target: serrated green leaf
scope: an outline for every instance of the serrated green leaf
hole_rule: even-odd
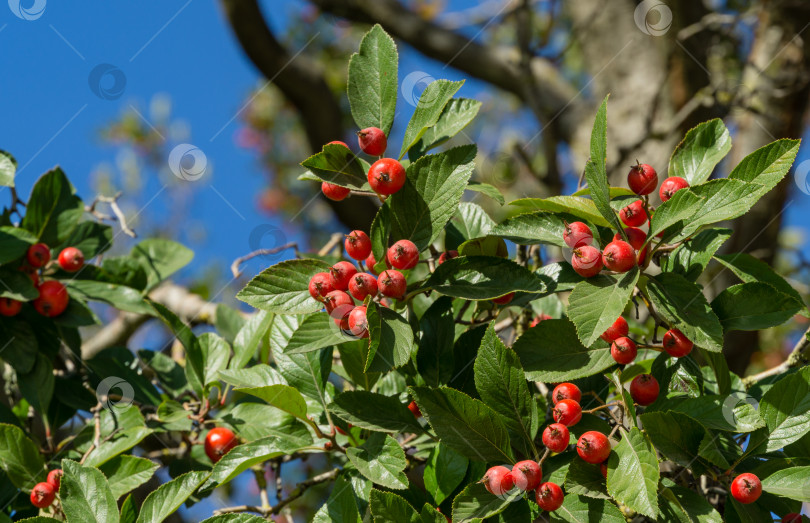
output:
[[[659,506],[662,520],[684,523],[723,523],[723,519],[717,511],[699,494],[693,490],[672,485],[662,489],[659,499]]]
[[[598,226],[609,227],[610,223],[599,212],[593,200],[577,196],[553,196],[545,199],[537,198],[526,198],[513,201],[508,204],[519,207],[523,212],[547,211],[555,213],[567,213]]]
[[[466,190],[478,192],[486,195],[498,202],[499,204],[504,205],[505,201],[504,197],[500,190],[491,184],[475,181],[470,181],[467,186]]]
[[[300,163],[319,179],[333,184],[354,189],[363,189],[367,182],[366,170],[358,157],[348,148],[340,144],[328,144],[323,146],[322,151],[311,156]]]
[[[762,282],[770,285],[779,291],[795,298],[799,303],[804,304],[804,300],[797,290],[781,276],[774,271],[768,264],[746,253],[736,253],[732,254],[721,254],[713,256],[717,261],[729,269],[741,280],[746,283],[755,282]]]
[[[274,315],[265,311],[258,311],[247,320],[235,336],[233,344],[233,349],[234,353],[229,364],[229,369],[240,369],[247,365],[251,358],[255,357],[258,348],[273,320]]]
[[[300,392],[294,388],[287,385],[279,384],[266,386],[246,388],[234,388],[235,391],[252,395],[261,399],[270,405],[280,409],[302,420],[307,421],[306,417],[307,407],[306,402]]]
[[[570,523],[591,523],[597,520],[601,523],[625,523],[625,518],[616,506],[607,500],[590,498],[582,495],[573,494],[565,496],[563,504],[560,508],[549,514],[551,522],[557,522],[564,521]]]
[[[0,465],[16,488],[30,490],[37,483],[44,481],[47,473],[43,459],[36,445],[19,427],[7,424],[0,424]]]
[[[671,407],[673,411],[683,413],[698,421],[708,429],[747,433],[763,427],[765,423],[758,412],[755,400],[739,392],[728,395],[704,395],[694,398],[688,398]]]
[[[268,268],[263,271],[249,282],[235,297],[256,308],[283,315],[312,313],[319,310],[324,306],[311,297],[308,290],[309,282],[313,275],[319,272],[328,272],[330,265],[323,261],[311,259],[296,259],[282,262]]]
[[[728,178],[740,180],[761,186],[767,191],[775,187],[788,173],[798,152],[802,140],[780,139],[756,150],[744,158],[731,172]]]
[[[667,257],[662,258],[662,271],[673,272],[680,274],[693,281],[702,273],[720,246],[731,236],[732,230],[723,228],[711,228],[699,232],[688,242],[679,246]]]
[[[566,222],[577,221],[581,218],[565,213],[554,213],[546,211],[538,211],[518,215],[508,219],[494,227],[489,233],[502,237],[515,243],[528,245],[541,244],[548,244],[564,247],[563,234]]]
[[[706,431],[697,421],[684,414],[672,412],[646,412],[640,415],[641,423],[650,439],[660,453],[667,458],[685,467],[691,467],[698,458],[700,445]]]
[[[229,412],[222,416],[222,421],[230,425],[240,438],[248,442],[257,440],[267,436],[273,436],[288,440],[291,444],[301,447],[313,444],[312,436],[305,424],[296,418],[272,406],[256,403],[245,402],[237,405]]]
[[[313,517],[312,523],[329,523],[333,522],[348,523],[361,523],[362,519],[360,516],[350,480],[346,478],[346,474],[341,474],[336,478],[329,497],[326,502]]]
[[[30,246],[37,242],[36,236],[24,229],[8,226],[2,226],[0,229],[0,264],[4,264],[22,257],[27,251]],[[2,151],[0,151],[0,163],[2,163]]]
[[[137,523],[160,523],[177,510],[197,489],[209,476],[209,471],[196,471],[184,474],[162,485],[148,495],[142,504]]]
[[[131,251],[131,257],[144,261],[143,265],[148,269],[148,283],[147,288],[152,288],[191,262],[194,257],[194,252],[178,242],[165,239],[151,238],[139,242]]]
[[[435,125],[441,116],[444,109],[453,96],[463,85],[464,81],[453,82],[446,80],[435,80],[428,85],[422,93],[413,115],[406,128],[402,147],[399,155],[400,159],[420,140],[427,130]]]
[[[810,466],[794,467],[796,466],[784,470],[780,470],[763,479],[762,484],[762,491],[803,502],[810,502]]]
[[[151,429],[141,426],[135,426],[117,431],[112,438],[105,441],[91,452],[85,461],[85,465],[96,466],[100,466],[116,456],[132,448],[142,441],[147,436],[152,433]]]
[[[454,321],[454,315],[452,299],[448,297],[440,297],[425,312],[420,319],[420,325],[421,337],[419,341],[419,347],[416,357],[417,370],[427,385],[438,386],[446,384],[453,377],[455,364],[453,354],[455,330]]]
[[[623,312],[632,295],[639,278],[640,271],[635,267],[630,271],[621,275],[605,275],[601,274],[578,283],[569,297],[569,305],[568,314],[572,322],[576,325],[578,337],[585,346],[591,346],[599,337]]]
[[[447,261],[438,267],[425,284],[425,288],[432,288],[443,295],[473,300],[486,300],[498,297],[514,291],[541,293],[546,291],[546,282],[526,268],[510,260],[492,256],[462,256]]]
[[[389,134],[394,118],[396,106],[398,85],[397,77],[398,57],[396,45],[391,37],[377,24],[365,34],[360,44],[359,51],[350,57],[348,72],[348,94],[352,115],[359,128],[376,127],[382,129],[385,134]]]
[[[364,371],[385,372],[393,368],[397,368],[407,363],[414,346],[413,331],[407,321],[396,312],[386,307],[377,304],[369,301],[367,308],[367,315],[369,338],[370,342],[367,362]]]
[[[309,352],[351,341],[353,340],[345,334],[334,322],[327,313],[323,312],[307,315],[304,319],[298,326],[283,351],[289,354],[296,354]]]
[[[454,490],[459,486],[464,478],[468,468],[469,460],[446,445],[439,443],[432,450],[426,464],[423,477],[426,490],[431,494],[436,504],[440,504],[451,495]]]
[[[660,205],[655,211],[651,220],[648,238],[651,239],[660,232],[668,228],[672,227],[678,230],[667,231],[666,236],[675,235],[683,227],[684,223],[679,223],[692,217],[698,209],[701,203],[701,198],[689,189],[683,189],[678,191],[668,200]]]
[[[421,523],[421,518],[414,508],[402,497],[392,492],[385,492],[374,489],[369,493],[369,507],[374,523],[389,523],[393,521],[404,523]]]
[[[296,445],[285,439],[274,436],[270,436],[236,446],[223,456],[214,466],[210,474],[210,480],[217,485],[221,485],[230,481],[252,466],[285,454],[291,454],[300,449]],[[207,478],[207,474],[198,485]]]
[[[487,491],[483,484],[478,482],[467,485],[454,499],[452,505],[452,523],[467,523],[473,521],[477,521],[497,515],[502,512],[512,503],[518,500],[521,495],[515,491],[512,495],[501,497],[493,495]]]
[[[724,332],[735,330],[743,330],[748,331],[765,329],[781,325],[787,321],[803,308],[803,303],[796,301],[795,297],[782,293],[769,284],[760,282],[750,282],[731,286],[722,291],[711,303],[712,309],[722,324]]]
[[[15,187],[14,179],[17,168],[17,160],[9,153],[0,149],[0,186],[11,187]]]
[[[69,237],[77,225],[84,212],[84,206],[80,198],[74,194],[75,190],[61,169],[57,167],[44,174],[35,184],[32,190],[21,226],[35,235],[41,241],[49,245],[59,245]]]
[[[384,395],[372,392],[354,390],[356,391],[346,391],[336,395],[333,402],[328,407],[329,411],[351,424],[369,430],[387,432],[399,432],[422,433],[421,426],[407,407],[396,397]]]
[[[564,489],[567,494],[577,494],[591,498],[608,499],[610,498],[606,488],[605,479],[602,475],[600,469],[600,465],[590,464],[581,459],[573,459],[567,469],[565,474]]]
[[[27,373],[17,373],[17,380],[20,392],[32,407],[41,415],[46,415],[53,395],[55,382],[53,365],[49,358],[40,353],[36,354],[36,361],[32,369]]]
[[[122,455],[114,458],[99,467],[101,471],[107,479],[111,490],[115,499],[117,499],[149,480],[158,469],[159,465],[148,459],[127,455]]]
[[[226,369],[231,352],[231,349],[228,343],[215,333],[206,332],[201,334],[198,338],[204,364],[203,386],[217,381],[219,371]]]
[[[468,202],[461,202],[455,214],[446,226],[445,249],[458,249],[459,245],[468,240],[487,236],[495,226],[495,223],[489,216],[483,208],[476,204]]]
[[[674,151],[670,159],[668,175],[681,177],[687,180],[690,185],[698,185],[708,180],[715,166],[724,158],[731,148],[731,138],[728,130],[719,118],[702,123],[689,130]]]
[[[622,438],[611,454],[608,463],[607,490],[614,499],[639,513],[655,518],[658,513],[657,491],[660,474],[659,466],[654,447],[650,441],[639,429],[634,427],[627,431],[622,431]]]
[[[810,431],[810,367],[805,367],[798,372],[784,377],[774,384],[763,396],[760,402],[760,414],[765,421],[769,432],[768,441],[766,451],[772,452],[798,440]]]
[[[461,98],[453,98],[446,105],[436,123],[426,130],[419,142],[409,150],[409,159],[414,160],[422,156],[429,150],[442,144],[457,134],[469,124],[476,116],[481,106],[481,101]]]
[[[286,379],[280,374],[278,370],[265,364],[258,364],[245,369],[223,370],[219,372],[220,379],[235,387],[243,387],[247,388],[254,387],[261,387],[266,385],[283,384],[287,384]]]
[[[361,474],[376,484],[393,489],[404,489],[408,487],[408,480],[404,473],[407,462],[404,451],[397,442],[389,435],[375,432],[359,447],[351,447],[347,449],[346,453],[349,460]]]
[[[62,463],[63,474],[60,486],[60,497],[65,515],[69,521],[79,523],[119,523],[119,513],[115,498],[107,480],[100,470],[90,466],[84,466],[72,460],[64,459]]]

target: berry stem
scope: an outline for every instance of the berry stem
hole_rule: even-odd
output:
[[[613,402],[601,405],[592,409],[582,411],[583,414],[588,413],[593,413],[597,411],[615,406],[621,406],[623,402],[619,401],[614,401],[616,402]]]

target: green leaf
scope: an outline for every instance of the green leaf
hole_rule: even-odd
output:
[[[528,380],[552,383],[571,380],[593,375],[606,369],[615,364],[606,345],[600,342],[589,348],[584,346],[577,336],[574,324],[569,319],[552,319],[542,321],[536,326],[525,331],[514,344],[513,348],[519,357]]]
[[[21,226],[35,235],[41,241],[49,245],[59,245],[69,237],[77,225],[84,212],[84,206],[82,202],[74,193],[74,189],[61,169],[57,167],[43,175],[36,183],[32,190]]]
[[[593,200],[576,196],[555,196],[544,199],[536,198],[529,198],[519,199],[509,203],[527,212],[542,211],[547,211],[557,213],[567,213],[598,226],[610,227],[611,223],[602,216],[596,206]]]
[[[128,428],[116,432],[112,439],[105,441],[98,447],[93,450],[85,461],[86,464],[92,466],[100,466],[114,457],[134,447],[139,443],[147,436],[152,433],[152,430],[142,426]]]
[[[36,361],[31,371],[25,374],[17,373],[17,379],[20,392],[28,402],[39,414],[44,416],[48,411],[54,390],[55,379],[53,366],[49,358],[40,353],[36,354]]]
[[[494,516],[502,512],[512,503],[519,499],[520,494],[516,492],[503,498],[493,495],[487,491],[483,484],[478,482],[467,485],[454,499],[452,505],[452,519],[453,523],[457,523],[477,521]]]
[[[283,351],[289,354],[296,354],[309,352],[351,341],[353,340],[338,327],[326,312],[307,315],[304,319],[298,326]]]
[[[11,187],[15,187],[14,180],[17,168],[17,160],[9,153],[0,149],[0,186]]]
[[[673,485],[662,489],[660,496],[661,500],[660,509],[662,520],[685,523],[723,523],[722,517],[700,494],[690,489]]]
[[[711,228],[699,232],[688,242],[677,247],[668,257],[662,258],[662,270],[669,272],[674,272],[685,276],[687,280],[696,280],[711,260],[714,254],[727,239],[731,236],[732,230],[723,228]]]
[[[29,247],[38,241],[36,237],[25,229],[3,225],[0,229],[0,264],[4,264],[19,258],[26,254]],[[2,164],[3,154],[0,150],[0,164]]]
[[[21,301],[27,301],[35,299],[39,296],[39,292],[34,286],[30,277],[21,271],[8,268],[0,268],[0,282],[3,282],[0,286],[0,297],[9,298]]]
[[[523,369],[518,356],[512,349],[507,348],[490,325],[483,339],[474,363],[474,372],[476,387],[484,403],[495,410],[502,418],[509,430],[523,439],[527,454],[536,453],[533,442],[537,432],[539,421],[537,405],[529,391]]]
[[[605,275],[601,274],[578,283],[569,297],[569,307],[568,314],[571,320],[576,326],[578,336],[584,346],[591,346],[606,329],[610,327],[621,314],[629,301],[639,277],[639,271],[635,266],[632,270],[622,275]]]
[[[137,523],[160,523],[177,510],[196,490],[209,476],[209,471],[194,471],[182,475],[162,485],[148,495],[142,504]]]
[[[498,297],[514,291],[541,293],[546,291],[546,284],[543,279],[528,269],[510,260],[492,256],[462,256],[447,261],[438,267],[426,282],[424,288],[432,288],[442,294],[453,297],[474,300],[486,300]]]
[[[757,406],[754,400],[740,392],[736,392],[730,395],[704,395],[694,398],[688,398],[671,407],[673,411],[679,412],[687,415],[693,419],[697,420],[708,429],[728,431],[743,433],[751,432],[766,425],[757,410]]]
[[[422,334],[416,359],[417,370],[427,385],[438,386],[445,384],[453,378],[455,363],[453,354],[455,331],[453,306],[452,299],[448,297],[440,297],[425,312],[420,320],[420,330]]]
[[[81,250],[86,260],[88,260],[106,251],[112,246],[113,236],[113,231],[111,226],[92,221],[86,221],[79,223],[64,245],[76,247]]]
[[[607,126],[607,108],[608,96],[606,96],[597,113],[592,131],[590,145],[590,157],[585,166],[584,172],[592,200],[595,206],[613,229],[622,230],[622,225],[617,215],[610,205],[610,195],[606,169],[607,158],[606,154],[607,144],[606,136]]]
[[[350,57],[348,72],[348,94],[352,115],[359,128],[376,127],[382,129],[385,134],[389,134],[394,118],[396,106],[398,85],[397,77],[398,57],[396,45],[391,37],[377,24],[364,35],[358,52]]]
[[[361,523],[362,519],[360,516],[350,480],[346,478],[346,474],[341,474],[336,478],[330,495],[326,502],[313,517],[312,523],[329,523],[333,522],[348,523]],[[266,520],[262,519],[258,523],[266,523]]]
[[[359,427],[373,431],[422,433],[421,426],[407,407],[396,397],[365,391],[353,390],[355,391],[346,391],[336,395],[333,402],[328,406],[328,410],[347,422]]]
[[[678,176],[687,180],[690,185],[698,185],[708,180],[715,166],[724,158],[731,148],[731,136],[720,118],[701,123],[688,131],[683,139],[675,149],[670,159],[669,165],[668,176]]]
[[[566,494],[578,494],[592,498],[609,499],[610,497],[607,492],[605,482],[600,470],[600,466],[588,463],[580,459],[573,459],[569,465],[565,474],[564,487]]]
[[[229,412],[222,417],[222,421],[230,425],[239,436],[246,441],[254,441],[267,436],[273,436],[284,439],[297,446],[302,447],[313,444],[312,436],[305,424],[296,418],[272,406],[256,403],[245,402],[237,405]]]
[[[715,255],[714,258],[724,266],[731,270],[739,279],[746,283],[757,282],[767,283],[782,293],[786,294],[795,298],[800,304],[804,305],[804,300],[797,290],[781,276],[774,271],[768,264],[746,253],[736,253],[734,254],[725,254]]]
[[[446,80],[437,80],[430,83],[422,93],[413,115],[407,126],[403,140],[403,145],[399,155],[400,159],[420,140],[427,130],[435,125],[441,116],[445,107],[454,95],[463,85],[464,81],[453,82]]]
[[[328,402],[326,396],[326,384],[331,371],[332,351],[328,349],[300,354],[285,354],[282,350],[285,340],[289,340],[296,325],[301,321],[301,317],[287,316],[276,316],[269,337],[272,354],[278,369],[289,385],[298,390],[303,394],[318,401],[321,407],[325,409]]]
[[[221,485],[230,481],[252,466],[286,454],[291,454],[300,449],[287,439],[270,436],[236,446],[223,456],[214,466],[210,476],[211,481],[217,485]],[[207,478],[203,477],[203,481]]]
[[[116,499],[111,490],[108,481],[98,469],[88,466],[84,466],[74,461],[63,459],[62,464],[63,475],[60,486],[60,497],[65,515],[69,521],[79,523],[117,523],[119,519],[119,513]]]
[[[404,452],[397,441],[389,436],[375,431],[365,442],[361,447],[349,447],[346,452],[349,460],[361,474],[376,484],[393,489],[408,489],[408,480],[404,472],[407,462]]]
[[[306,414],[307,410],[306,402],[300,392],[294,388],[287,385],[279,384],[266,386],[245,388],[235,388],[234,390],[238,392],[243,392],[252,395],[261,399],[267,403],[304,421],[307,420]]]
[[[45,480],[47,472],[42,456],[33,441],[17,426],[6,424],[0,424],[0,466],[8,476],[9,480],[18,488],[26,490],[32,489],[35,484]]]
[[[692,341],[698,346],[713,352],[721,352],[723,343],[723,330],[719,320],[709,305],[699,286],[678,274],[672,273],[662,273],[654,277],[649,277],[649,283],[646,288],[649,297],[657,312],[679,329]]]
[[[803,502],[810,502],[810,466],[794,467],[778,471],[763,479],[762,484],[762,491]]]
[[[784,377],[774,384],[763,396],[760,402],[760,414],[765,421],[769,432],[768,441],[766,451],[772,452],[798,440],[805,434],[810,432],[810,367],[805,367],[799,371]]]
[[[220,370],[224,370],[227,366],[231,351],[229,344],[215,333],[207,332],[199,335],[199,343],[204,364],[203,386],[218,381],[218,374]]]
[[[389,238],[391,234],[392,223],[391,210],[387,200],[379,209],[371,225],[369,235],[372,245],[372,252],[377,263],[375,270],[379,273],[386,269],[387,250],[389,247]]]
[[[421,523],[421,518],[414,508],[402,497],[392,492],[384,492],[376,489],[372,489],[369,496],[369,507],[374,523],[388,523],[392,522],[403,523]]]
[[[374,372],[365,373],[364,370],[368,355],[369,345],[366,340],[356,340],[356,341],[343,344],[338,347],[342,369],[346,376],[356,387],[364,389],[368,391],[372,389],[379,379],[382,374]],[[336,373],[340,373],[341,369],[339,365],[335,370]]]
[[[233,344],[233,349],[234,353],[229,365],[229,369],[239,369],[244,367],[256,356],[257,350],[262,340],[266,334],[274,318],[273,314],[263,311],[257,311],[242,327],[236,335]]]
[[[652,217],[648,237],[650,239],[666,229],[692,217],[698,209],[701,202],[701,198],[689,189],[684,189],[678,191],[668,200],[660,205],[655,211]],[[683,223],[678,226],[678,231],[668,231],[665,235],[675,234],[683,227]]]
[[[476,116],[481,106],[481,101],[461,98],[453,98],[447,103],[435,125],[426,130],[419,142],[409,150],[409,157],[412,161],[422,156],[429,150],[442,144],[457,134],[469,124]]]
[[[798,152],[802,140],[780,139],[758,149],[744,158],[731,172],[728,178],[740,180],[761,186],[766,191],[771,190],[788,174]]]
[[[640,415],[643,427],[656,449],[667,458],[685,467],[691,467],[697,459],[701,443],[706,431],[697,421],[683,414],[672,412],[647,412]]]
[[[707,461],[724,469],[729,469],[734,461],[742,456],[743,452],[738,443],[729,434],[721,432],[711,433],[707,432],[704,436],[699,449],[699,456],[703,458]]]
[[[711,303],[711,307],[721,322],[724,332],[735,330],[754,331],[782,325],[803,308],[803,303],[796,301],[795,297],[782,293],[769,284],[760,282],[751,282],[735,285],[727,288],[718,295]]]
[[[454,490],[459,486],[464,478],[468,468],[469,460],[442,443],[438,443],[432,450],[425,466],[423,478],[426,490],[431,494],[436,504],[440,504],[451,495]]]
[[[505,201],[503,194],[494,186],[490,184],[476,181],[470,181],[467,186],[466,190],[478,192],[484,194],[497,201],[500,205],[504,205]]]
[[[424,156],[407,167],[407,179],[403,188],[390,198],[392,240],[408,239],[415,243],[420,251],[428,247],[440,234],[451,217],[455,214],[467,183],[475,167],[474,162],[477,148],[473,145],[465,145],[436,154]]]
[[[446,227],[445,250],[456,249],[465,241],[486,236],[495,227],[495,223],[489,216],[483,208],[476,204],[468,202],[461,202],[455,214]]]
[[[228,514],[212,517],[204,520],[200,523],[266,523],[267,520],[258,516],[244,513],[232,514]]]
[[[565,496],[562,506],[555,511],[550,513],[550,521],[554,523],[562,521],[570,523],[625,523],[625,518],[616,506],[607,500],[591,498],[576,494]]]
[[[161,304],[149,301],[151,305],[161,319],[167,325],[184,347],[186,354],[187,361],[185,367],[185,373],[189,383],[195,391],[201,394],[203,389],[203,383],[205,374],[203,353],[198,339],[194,334],[189,326],[183,322],[180,318],[167,308]]]
[[[338,185],[355,189],[363,189],[367,182],[366,170],[358,157],[348,148],[339,144],[328,144],[323,146],[322,152],[316,153],[305,160],[300,164],[309,170],[319,179]]]
[[[122,455],[114,458],[99,467],[101,471],[106,477],[114,497],[118,499],[135,488],[148,481],[160,466],[148,459],[127,455]]]
[[[572,222],[581,219],[575,216],[565,213],[554,213],[546,211],[539,211],[517,215],[508,219],[494,227],[490,233],[522,245],[547,244],[564,247],[563,234],[565,227],[565,221]]]
[[[480,401],[472,398],[461,392],[448,388],[410,387],[411,392],[424,416],[433,428],[441,441],[448,446],[470,459],[491,462],[514,462],[509,442],[509,435],[504,423],[496,412]]]
[[[247,388],[254,387],[261,387],[267,384],[287,384],[286,380],[276,369],[264,364],[258,364],[245,369],[233,370],[223,370],[219,372],[220,379],[235,387],[243,387]]]
[[[72,279],[63,282],[71,292],[76,294],[85,301],[93,300],[108,304],[120,310],[141,314],[154,315],[154,312],[138,290],[124,285],[91,280]]]
[[[367,308],[367,316],[369,337],[370,341],[368,357],[364,371],[385,372],[391,369],[400,367],[408,362],[414,347],[413,331],[407,321],[395,311],[374,302],[369,302]]]
[[[171,240],[154,238],[141,241],[132,249],[131,256],[144,262],[144,266],[148,268],[148,289],[152,288],[185,266],[192,261],[195,253],[181,244]]]
[[[329,271],[330,265],[323,261],[311,259],[295,259],[279,263],[266,269],[250,281],[235,297],[256,308],[280,314],[303,314],[315,312],[322,308],[322,304],[311,297],[308,290],[309,281],[315,273]]]
[[[607,487],[608,491],[615,500],[625,505],[636,512],[655,518],[658,513],[658,507],[657,494],[660,475],[659,466],[654,447],[650,441],[639,429],[634,427],[627,431],[622,431],[622,439],[610,455],[608,466]]]

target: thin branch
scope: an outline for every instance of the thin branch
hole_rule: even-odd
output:
[[[289,242],[281,246],[267,249],[259,249],[236,259],[231,264],[230,268],[234,278],[240,277],[242,273],[240,266],[245,262],[255,257],[260,256],[272,255],[288,249],[294,249],[297,258],[299,254],[297,243],[293,242]]]
[[[746,387],[749,387],[757,382],[769,377],[783,373],[806,362],[805,353],[810,347],[810,328],[808,328],[794,347],[784,362],[772,368],[754,375],[744,378],[743,382]]]
[[[118,200],[123,193],[119,192],[117,194],[111,197],[100,195],[97,196],[90,206],[86,206],[85,210],[100,219],[105,221],[112,220],[113,218],[96,210],[96,206],[98,202],[105,203],[109,205],[115,217],[115,219],[120,225],[122,232],[133,238],[137,238],[137,234],[127,225],[127,221],[125,216],[118,204]]]

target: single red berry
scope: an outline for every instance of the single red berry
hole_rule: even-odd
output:
[[[611,349],[611,355],[616,362],[620,364],[628,364],[635,360],[637,353],[637,348],[635,343],[629,338],[625,337],[621,337],[612,342]]]
[[[331,200],[336,201],[342,201],[350,194],[351,190],[348,188],[327,182],[322,182],[321,189],[324,196]]]
[[[676,177],[670,177],[664,180],[659,190],[659,195],[662,201],[664,202],[670,199],[678,190],[689,187],[689,183],[683,178],[675,176]]]
[[[333,447],[333,443],[330,441],[328,441],[324,443],[323,450],[327,451],[331,451]]]
[[[795,513],[789,513],[782,518],[781,523],[802,523],[802,518],[801,514]]]
[[[409,240],[402,239],[398,241],[387,250],[387,257],[392,266],[397,269],[402,270],[410,269],[416,266],[419,260],[419,252],[415,244]]]
[[[578,402],[571,399],[564,399],[555,404],[552,413],[553,418],[555,422],[560,423],[569,427],[577,424],[581,420],[582,412],[581,406]]]
[[[405,183],[406,179],[406,173],[404,168],[397,160],[390,158],[383,158],[375,162],[371,166],[367,175],[368,181],[372,190],[379,194],[386,195],[390,195],[399,191]]]
[[[448,260],[451,259],[455,258],[459,256],[459,254],[457,250],[449,250],[444,252],[439,256],[438,261],[438,265],[441,265]]]
[[[530,327],[534,327],[536,326],[541,322],[550,319],[554,319],[549,315],[548,315],[544,313],[537,316],[535,316],[530,324]]]
[[[547,427],[543,432],[542,437],[543,444],[550,450],[553,452],[558,453],[565,451],[568,446],[570,438],[570,434],[568,428],[564,425],[560,423],[553,423]]]
[[[593,240],[593,234],[590,228],[583,222],[575,222],[571,223],[565,223],[563,235],[563,239],[567,246],[573,249],[576,248],[591,244]]]
[[[384,132],[380,129],[376,127],[369,127],[357,132],[359,147],[365,153],[372,156],[381,156],[385,151],[387,147],[387,138]]]
[[[552,401],[555,406],[560,400],[569,399],[580,403],[582,395],[580,389],[573,383],[564,382],[557,385],[552,392]]]
[[[0,298],[0,315],[7,317],[12,317],[17,315],[21,311],[22,307],[22,302],[8,298]]]
[[[514,485],[524,492],[534,490],[538,487],[542,480],[542,472],[541,467],[537,462],[530,460],[525,460],[517,463],[512,467],[511,474],[513,478]]]
[[[509,492],[514,486],[514,479],[509,468],[502,466],[496,466],[489,468],[481,481],[489,492],[494,495],[501,496]]]
[[[63,475],[62,469],[56,469],[50,471],[47,476],[46,482],[50,484],[54,487],[54,490],[58,491],[61,483],[61,479]]]
[[[351,333],[349,325],[349,316],[356,306],[353,304],[346,304],[336,305],[328,314],[338,328],[345,333],[349,334]],[[334,291],[338,293],[343,291]]]
[[[540,485],[535,492],[536,496],[536,501],[540,508],[549,512],[557,510],[563,504],[564,496],[561,488],[556,483],[547,482]]]
[[[35,268],[40,268],[46,265],[50,261],[51,257],[50,251],[47,245],[43,243],[37,243],[29,247],[27,251],[26,258],[30,265]]]
[[[744,473],[737,476],[731,483],[731,494],[739,503],[748,504],[755,502],[760,496],[762,492],[762,485],[759,479],[756,475],[749,473]]]
[[[608,470],[607,464],[608,463],[604,462],[600,464],[600,472],[606,480],[607,476]]]
[[[43,282],[38,288],[40,296],[31,302],[35,309],[42,315],[49,317],[55,317],[61,314],[67,308],[69,301],[69,296],[66,287],[60,282],[53,280]]]
[[[416,403],[415,401],[411,401],[408,406],[408,408],[416,418],[421,418],[422,414],[420,409]]]
[[[589,245],[585,245],[574,249],[571,262],[574,269],[578,274],[586,278],[592,277],[598,274],[603,269],[602,254],[598,249]]]
[[[30,496],[30,500],[33,505],[38,508],[45,508],[51,505],[55,498],[55,489],[50,483],[42,482],[35,485],[32,490]]]
[[[496,304],[499,305],[506,305],[510,303],[514,297],[515,293],[511,292],[507,294],[497,298],[493,298],[491,301]]]
[[[344,147],[348,148],[348,146],[345,142],[336,140],[328,143],[327,145],[341,145]]]
[[[364,264],[368,272],[378,277],[378,273],[373,269],[377,262],[375,258],[373,252],[368,255],[369,256],[365,259]]]
[[[622,273],[628,271],[637,265],[637,261],[636,252],[630,244],[622,240],[615,240],[606,246],[602,255],[604,265],[610,270]]]
[[[58,257],[58,265],[64,270],[68,272],[75,272],[81,269],[84,264],[84,256],[81,250],[74,247],[67,247],[61,251]]]
[[[331,315],[334,310],[341,306],[346,305],[354,306],[354,302],[350,296],[344,291],[336,290],[328,293],[324,298],[324,305],[327,312]]]
[[[346,238],[344,242],[344,246],[349,257],[355,260],[363,260],[369,257],[372,253],[372,248],[371,241],[366,233],[359,230],[354,230]]]
[[[648,235],[641,229],[634,227],[626,227],[624,230],[628,238],[628,242],[638,253],[637,255],[638,265],[642,265],[644,263],[649,247],[644,245]],[[622,239],[621,234],[615,233],[613,240],[614,242]],[[643,250],[639,251],[643,246]]]
[[[608,459],[611,451],[611,447],[607,436],[600,432],[594,431],[587,431],[579,439],[577,443],[577,452],[582,459],[587,462],[593,464],[601,463]]]
[[[647,220],[647,216],[642,200],[636,200],[636,201],[625,207],[619,211],[619,215],[623,223],[628,226],[635,227],[643,225]]]
[[[677,357],[683,357],[689,354],[693,348],[693,342],[688,339],[680,330],[673,328],[666,332],[663,337],[663,347],[670,356]]]
[[[611,343],[620,337],[628,336],[629,330],[629,326],[626,320],[621,316],[599,337],[605,341]]]
[[[645,406],[652,404],[657,398],[659,394],[659,385],[655,377],[649,374],[642,374],[635,377],[632,381],[630,387],[630,392],[634,401],[640,405]]]
[[[351,262],[345,261],[341,261],[332,266],[330,271],[333,289],[347,291],[350,279],[358,272],[356,267]]]
[[[320,272],[312,276],[309,283],[308,289],[311,296],[318,301],[323,301],[323,299],[326,295],[334,290],[333,281],[331,275],[325,272]]]
[[[405,294],[407,287],[406,279],[403,274],[396,270],[385,270],[378,278],[378,282],[379,291],[385,296],[396,298],[401,298]]]
[[[349,331],[355,336],[362,338],[368,338],[369,336],[367,319],[366,314],[367,308],[364,306],[358,306],[353,309],[349,315],[348,322]]]
[[[378,284],[376,279],[371,274],[365,273],[358,273],[349,281],[349,290],[352,296],[359,301],[363,301],[367,295],[374,297],[378,294]]]
[[[654,168],[647,164],[638,164],[632,167],[628,175],[628,185],[633,192],[638,195],[646,195],[652,193],[656,188],[658,184],[658,177]]]
[[[204,444],[205,453],[212,462],[216,463],[233,448],[238,445],[238,441],[235,435],[230,429],[223,427],[217,427],[212,429],[207,433]]]

